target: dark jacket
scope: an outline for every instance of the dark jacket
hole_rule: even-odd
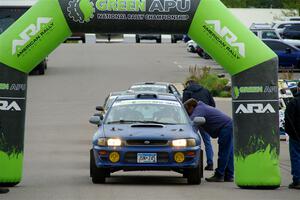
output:
[[[199,85],[194,83],[195,84],[191,84],[183,90],[183,97],[182,101],[184,102],[191,98],[193,98],[197,100],[197,101],[201,101],[210,106],[215,107],[215,102],[212,96],[209,91],[205,88]]]
[[[199,128],[201,133],[201,128],[202,128],[213,138],[217,138],[222,128],[232,125],[232,119],[222,112],[215,108],[208,105],[203,102],[199,101],[191,116],[190,117],[192,121],[195,117],[203,117],[206,119],[206,123],[201,127]]]
[[[290,137],[291,138],[300,142],[300,93],[297,93],[293,99],[288,103],[285,113],[285,130]]]

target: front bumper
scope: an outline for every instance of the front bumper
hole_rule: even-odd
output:
[[[94,146],[93,150],[97,168],[109,168],[113,171],[123,170],[127,171],[152,170],[161,170],[166,171],[175,170],[175,171],[187,168],[194,168],[198,166],[201,161],[200,156],[200,146],[192,147],[179,148],[171,147],[130,147],[104,147]],[[158,158],[157,163],[138,163],[134,156],[138,153],[157,153]],[[109,159],[109,153],[117,151],[120,155],[120,159],[117,163],[112,163]],[[174,159],[174,154],[177,152],[181,152],[185,154],[185,161],[181,163],[177,163]],[[100,155],[100,151],[105,151],[108,153],[105,155]],[[188,152],[194,152],[196,155],[187,155]]]

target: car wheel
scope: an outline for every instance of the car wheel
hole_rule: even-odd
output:
[[[163,42],[162,41],[161,37],[160,37],[158,38],[157,38],[156,42],[159,43]]]
[[[95,160],[93,150],[92,148],[90,151],[90,175],[92,179],[92,182],[95,184],[105,183],[105,180],[107,176],[108,172],[106,169],[101,168],[97,168],[96,163],[95,165]]]
[[[203,152],[201,149],[200,156],[199,164],[196,168],[188,169],[184,172],[184,175],[187,179],[188,184],[194,185],[198,185],[201,184],[201,179],[203,176]]]
[[[82,43],[86,43],[86,41],[85,34],[82,38]]]
[[[176,43],[177,42],[175,38],[173,37],[171,37],[171,43]]]
[[[136,39],[136,43],[140,43],[140,39],[137,35]]]

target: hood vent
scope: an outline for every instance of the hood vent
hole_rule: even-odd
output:
[[[155,124],[134,124],[130,126],[133,128],[163,128],[164,126],[165,125]]]

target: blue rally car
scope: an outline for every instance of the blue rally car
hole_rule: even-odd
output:
[[[193,125],[201,125],[206,121],[202,118],[196,118],[191,122],[183,106],[176,96],[169,94],[140,93],[136,94],[130,94],[117,97],[105,115],[103,121],[100,116],[92,116],[89,122],[99,126],[99,127],[93,138],[93,147],[90,151],[90,173],[93,183],[105,183],[106,178],[112,173],[120,170],[129,171],[140,171],[151,170],[174,171],[182,174],[187,180],[189,184],[200,184],[203,176],[203,160],[202,151],[200,145],[200,137]]]

